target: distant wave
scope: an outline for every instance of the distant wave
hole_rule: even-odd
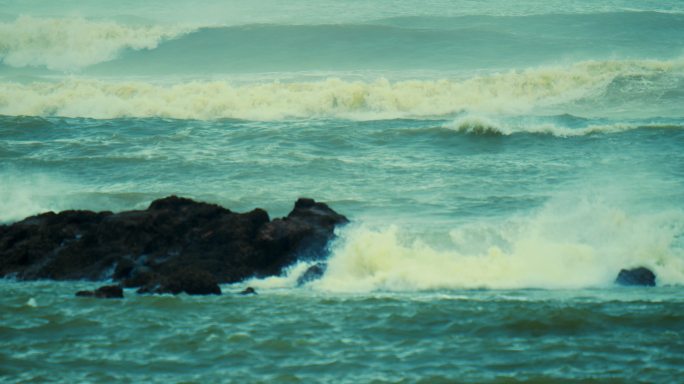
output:
[[[186,24],[155,24],[143,19],[117,17],[116,21],[75,17],[41,17],[21,16],[12,21],[0,23],[0,61],[11,67],[37,67],[57,71],[75,72],[82,71],[91,75],[110,75],[209,74],[329,70],[382,70],[427,69],[450,70],[517,68],[564,59],[585,60],[608,57],[665,59],[681,53],[684,48],[684,15],[652,12],[609,12],[593,14],[549,14],[533,16],[409,16],[370,20],[321,21],[297,22],[284,20],[214,23],[187,20]]]
[[[35,67],[44,66],[51,70],[70,71],[114,59],[121,50],[126,49],[140,50],[156,48],[161,41],[173,38],[190,31],[190,28],[153,26],[128,26],[109,21],[94,21],[81,18],[39,18],[27,16],[22,16],[11,22],[0,23],[0,59],[7,65],[14,67]]]
[[[154,76],[160,73],[183,73],[187,74],[332,70],[383,70],[428,69],[451,70],[519,68],[533,64],[554,62],[561,58],[572,58],[576,61],[611,57],[669,59],[684,52],[684,31],[677,27],[684,22],[684,15],[628,12],[593,15],[550,15],[531,17],[498,17],[406,18],[373,22],[316,24],[260,24],[202,27],[191,33],[161,44],[156,49],[127,52],[117,60],[101,64],[91,71],[95,74],[142,74]]]
[[[441,29],[459,29],[469,26],[492,27],[502,30],[515,30],[519,32],[533,33],[541,27],[547,27],[546,33],[558,33],[558,31],[572,31],[584,37],[597,37],[595,28],[601,26],[605,27],[609,24],[624,26],[623,35],[644,33],[642,28],[646,26],[657,27],[670,26],[675,27],[684,22],[684,13],[680,10],[624,10],[600,11],[594,10],[587,12],[563,12],[558,9],[554,12],[509,14],[485,15],[419,16],[415,15],[385,18],[371,21],[372,24],[399,26],[404,28]]]
[[[228,81],[192,81],[166,85],[137,81],[103,81],[86,78],[69,78],[61,81],[24,83],[0,82],[0,114],[11,115],[107,118],[132,117],[160,117],[184,119],[209,119],[232,118],[256,120],[311,118],[384,119],[399,118],[438,118],[454,116],[465,111],[477,114],[523,114],[542,108],[552,108],[582,101],[591,108],[594,99],[605,101],[611,91],[617,98],[634,93],[641,97],[665,81],[650,81],[662,77],[682,78],[684,60],[665,61],[587,61],[564,67],[544,67],[475,76],[463,79],[389,81],[381,78],[374,81],[352,81],[335,78],[308,82],[263,81],[244,84],[234,84]]]

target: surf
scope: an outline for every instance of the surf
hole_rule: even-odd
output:
[[[684,60],[659,60],[585,61],[566,66],[538,67],[453,78],[402,80],[394,81],[384,78],[357,80],[336,77],[307,81],[302,79],[283,82],[276,79],[236,83],[229,80],[200,80],[160,82],[121,79],[117,81],[80,77],[71,77],[54,81],[36,81],[28,82],[4,81],[0,83],[0,113],[6,115],[82,117],[105,119],[128,117],[155,117],[206,120],[228,118],[265,121],[272,120],[314,118],[338,118],[362,120],[409,118],[443,118],[466,112],[490,114],[515,114],[544,113],[602,114],[629,103],[639,102],[644,105],[642,113],[652,108],[662,116],[678,114],[677,106],[684,96],[674,92],[674,88],[684,81]],[[670,97],[654,105],[644,100],[644,95]],[[625,118],[640,111],[622,111]]]
[[[633,213],[599,197],[577,196],[566,194],[552,199],[541,208],[530,213],[491,220],[482,219],[447,230],[449,241],[437,242],[398,225],[380,227],[361,223],[340,231],[340,237],[332,247],[332,252],[322,279],[307,283],[308,289],[321,292],[352,293],[385,292],[411,292],[474,289],[578,289],[607,288],[613,286],[617,271],[624,267],[646,266],[656,271],[659,285],[684,285],[684,251],[680,239],[684,230],[684,212],[677,209],[646,213]],[[307,269],[316,263],[306,261],[295,265],[279,277],[251,280],[245,284],[262,289],[294,288]]]

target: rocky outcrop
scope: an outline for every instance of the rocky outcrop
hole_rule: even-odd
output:
[[[333,234],[335,226],[349,222],[346,218],[331,209],[325,204],[316,202],[311,199],[301,198],[295,203],[295,207],[286,218],[274,220],[266,224],[258,234],[256,240],[259,246],[271,253],[278,254],[280,249],[287,249],[293,246],[298,250],[294,252],[289,252],[285,257],[285,265],[291,264],[297,260],[321,260],[327,255],[327,245]],[[271,273],[279,273],[282,267],[277,267],[278,271],[272,270]]]
[[[81,297],[107,298],[124,298],[123,290],[120,286],[112,285],[107,286],[103,286],[93,291],[80,291],[76,292],[76,296]]]
[[[628,269],[621,269],[615,281],[616,284],[627,286],[655,286],[656,284],[655,280],[656,278],[655,274],[647,268],[643,267],[637,267],[639,268]]]
[[[217,205],[199,202],[184,198],[171,196],[152,202],[146,210],[125,211],[121,213],[81,211],[50,212],[27,218],[14,224],[0,227],[0,276],[11,276],[21,280],[47,279],[64,280],[95,280],[112,279],[125,287],[139,287],[141,292],[158,293],[221,294],[217,284],[238,282],[250,277],[265,277],[279,274],[283,268],[299,259],[318,260],[326,258],[328,242],[334,237],[334,227],[347,223],[347,219],[324,204],[310,199],[299,199],[287,217],[271,220],[266,211],[258,208],[246,213],[236,213]]]

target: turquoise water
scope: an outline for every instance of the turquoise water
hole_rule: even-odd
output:
[[[681,325],[684,320],[684,302],[679,288],[558,291],[537,290],[491,291],[439,291],[427,293],[380,293],[356,295],[330,295],[305,289],[272,291],[258,296],[225,295],[218,297],[161,296],[144,298],[128,291],[126,300],[73,299],[73,289],[90,286],[86,284],[3,282],[1,341],[4,374],[13,381],[26,382],[343,382],[560,382],[581,381],[612,382],[674,382],[681,373],[684,355]],[[224,287],[224,292],[238,289],[234,287]]]
[[[300,195],[324,201],[353,220],[332,245],[327,275],[301,289],[294,286],[307,264],[294,265],[281,276],[224,287],[224,297],[138,297],[129,292],[124,302],[75,299],[72,294],[90,283],[1,282],[4,295],[0,302],[0,381],[110,382],[114,381],[231,382],[299,381],[344,382],[547,382],[552,381],[673,382],[682,374],[684,243],[684,6],[678,1],[449,2],[378,1],[207,2],[200,6],[184,2],[64,2],[0,1],[0,223],[9,223],[39,212],[64,209],[121,210],[146,207],[152,199],[174,194],[217,203],[241,212],[262,206],[275,217],[287,214]],[[620,268],[645,266],[657,272],[659,288],[627,289],[612,285]],[[232,296],[248,283],[261,293],[255,297]]]

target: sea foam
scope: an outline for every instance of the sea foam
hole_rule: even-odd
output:
[[[432,244],[419,238],[409,237],[399,227],[371,228],[360,225],[345,232],[335,249],[323,279],[312,284],[316,289],[335,292],[402,291],[445,289],[511,289],[528,288],[569,289],[611,286],[620,268],[645,266],[656,271],[659,285],[684,284],[684,252],[677,240],[684,230],[684,211],[674,210],[651,214],[631,214],[599,199],[571,198],[554,200],[539,211],[526,217],[508,218],[496,222],[478,221],[450,230],[451,244]]]
[[[232,118],[254,120],[268,120],[308,118],[386,119],[397,118],[439,118],[451,116],[464,112],[491,114],[521,114],[603,97],[619,78],[621,88],[618,97],[644,82],[644,78],[662,76],[680,76],[684,70],[684,60],[666,61],[587,61],[564,67],[542,67],[488,74],[456,79],[390,81],[383,78],[366,81],[353,81],[334,77],[323,80],[282,82],[278,80],[236,84],[227,80],[207,81],[184,81],[168,84],[134,81],[107,81],[75,77],[53,82],[41,81],[28,83],[0,82],[0,113],[10,115],[110,118],[129,117],[159,117],[185,119],[209,119]]]

